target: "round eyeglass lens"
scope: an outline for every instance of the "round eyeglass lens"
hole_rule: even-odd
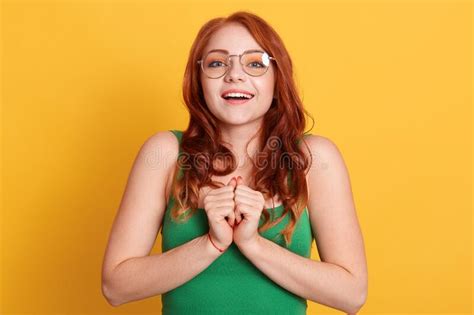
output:
[[[241,59],[244,71],[248,74],[254,76],[258,76],[262,75],[267,71],[270,64],[270,60],[269,55],[265,52],[249,52],[242,55],[242,59]],[[203,70],[208,76],[212,78],[216,78],[220,77],[225,74],[229,67],[228,61],[228,54],[220,52],[212,52],[207,55],[203,61]]]

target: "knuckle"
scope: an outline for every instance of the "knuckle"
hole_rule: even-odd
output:
[[[213,202],[207,202],[206,204],[205,202],[205,207],[207,210],[211,210],[213,207]]]

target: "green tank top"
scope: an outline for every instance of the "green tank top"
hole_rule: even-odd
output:
[[[305,299],[294,294],[275,283],[249,261],[240,251],[233,242],[228,249],[203,271],[187,282],[172,290],[162,294],[162,315],[210,315],[215,314],[224,315],[280,314],[297,315],[306,314],[307,303]],[[162,226],[162,253],[188,242],[195,238],[206,234],[209,230],[208,220],[204,209],[198,208],[195,214],[184,223],[179,224],[171,220],[170,211],[174,203],[174,198],[170,195]],[[313,237],[307,208],[305,210],[296,224],[291,244],[286,248],[283,237],[278,234],[290,220],[289,214],[277,225],[261,233],[261,236],[276,243],[301,256],[310,258]],[[282,215],[284,206],[280,205],[274,209],[267,209],[272,217]],[[181,143],[182,131],[170,129]],[[259,227],[264,222],[262,216]]]

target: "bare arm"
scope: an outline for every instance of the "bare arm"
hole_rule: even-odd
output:
[[[258,268],[272,280],[291,292],[302,297],[330,307],[344,311],[349,314],[356,314],[366,301],[368,275],[362,235],[360,230],[354,205],[348,173],[342,157],[336,146],[328,138],[311,136],[307,141],[311,149],[313,158],[313,164],[307,175],[309,193],[308,210],[320,257],[322,261],[316,261],[296,254],[262,237],[257,238],[256,242],[244,248],[240,248],[243,254]]]
[[[344,311],[348,314],[355,314],[361,308],[364,301],[361,285],[357,279],[349,272],[342,267],[336,264],[318,261],[298,255],[265,238],[260,236],[258,242],[246,248],[241,248],[241,252],[260,270],[276,283],[291,292],[305,299],[313,301],[339,310]]]
[[[171,290],[189,280],[202,271],[216,259],[220,253],[205,237],[198,237],[182,245],[164,253],[150,256],[151,252],[162,223],[167,201],[166,191],[168,184],[166,180],[174,171],[178,155],[179,146],[176,138],[170,131],[162,131],[148,138],[142,146],[134,162],[121,203],[113,224],[104,258],[102,269],[102,293],[111,305],[116,306],[131,301],[153,296]],[[181,267],[184,261],[188,262],[185,269]]]
[[[112,276],[104,287],[104,291],[107,298],[111,305],[116,306],[129,302],[163,294],[187,282],[203,271],[216,259],[222,254],[211,244],[206,234],[190,241],[180,246],[174,248],[164,253],[144,257],[132,258],[120,264],[115,269]]]

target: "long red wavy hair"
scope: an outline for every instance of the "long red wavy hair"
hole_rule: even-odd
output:
[[[253,182],[251,188],[261,192],[267,200],[278,193],[284,207],[283,214],[277,219],[270,222],[270,214],[267,209],[263,209],[264,223],[259,229],[259,233],[277,224],[289,213],[291,217],[289,223],[280,233],[284,238],[286,244],[290,244],[295,225],[303,212],[308,200],[306,175],[311,163],[299,146],[300,139],[308,147],[303,138],[306,120],[304,114],[308,115],[314,122],[312,116],[304,109],[294,82],[292,62],[281,38],[269,24],[257,15],[243,11],[238,11],[225,18],[221,17],[210,20],[201,27],[191,48],[183,80],[183,98],[190,115],[189,125],[182,135],[181,150],[174,173],[179,175],[173,179],[172,194],[175,202],[170,214],[173,220],[185,220],[194,214],[198,207],[199,189],[204,186],[215,188],[223,187],[222,183],[210,180],[212,175],[222,176],[232,173],[237,167],[236,159],[228,148],[222,144],[217,118],[209,110],[205,101],[199,76],[200,67],[197,61],[202,58],[202,53],[213,33],[228,23],[239,23],[247,28],[256,41],[268,54],[276,59],[275,84],[276,96],[264,117],[262,126],[257,134],[260,138],[259,161],[251,159],[254,166]],[[261,167],[262,164],[276,166],[278,167]],[[226,157],[225,163],[221,163],[222,157]]]

